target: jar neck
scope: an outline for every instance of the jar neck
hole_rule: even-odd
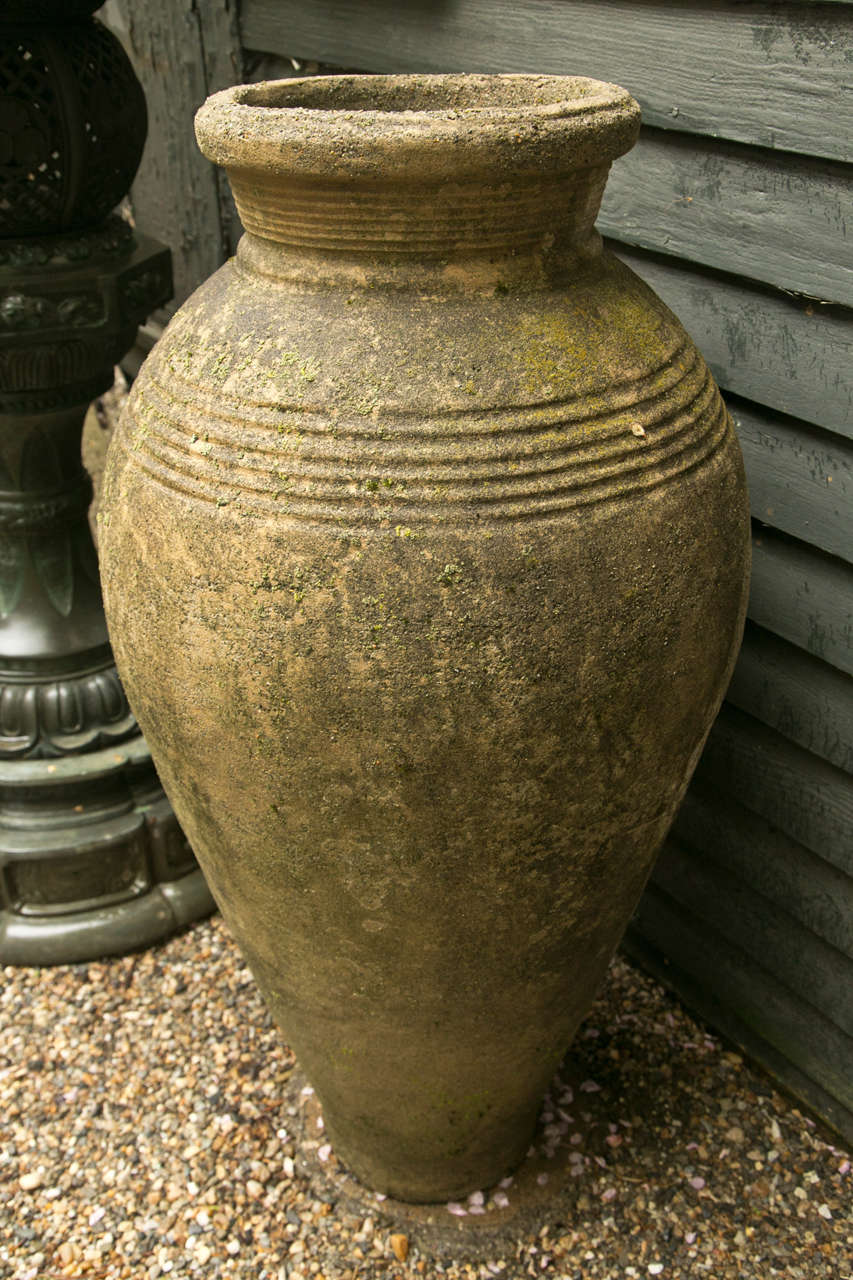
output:
[[[229,175],[239,215],[247,233],[238,250],[239,266],[246,271],[275,279],[311,282],[346,282],[354,286],[454,284],[460,288],[537,287],[543,280],[570,273],[601,253],[601,240],[594,227],[609,169],[609,163],[557,175],[512,175],[500,184],[463,179],[434,186],[372,181],[299,181],[278,173],[229,170]]]

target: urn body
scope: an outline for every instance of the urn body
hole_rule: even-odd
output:
[[[203,149],[228,169],[246,231],[237,254],[183,306],[141,371],[111,451],[102,504],[102,577],[118,667],[172,803],[275,1017],[317,1089],[334,1149],[373,1188],[412,1200],[445,1200],[496,1180],[525,1154],[542,1093],[589,1004],[640,894],[724,693],[742,628],[748,560],[748,519],[741,459],[726,411],[704,363],[676,319],[629,270],[602,250],[593,223],[610,160],[633,141],[637,108],[613,86],[543,77],[334,78],[228,90],[204,107],[197,126]]]

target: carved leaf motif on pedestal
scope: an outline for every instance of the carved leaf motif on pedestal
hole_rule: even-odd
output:
[[[96,749],[116,743],[136,733],[137,726],[114,666],[111,664],[99,670],[46,681],[17,682],[0,676],[0,758],[53,757]]]

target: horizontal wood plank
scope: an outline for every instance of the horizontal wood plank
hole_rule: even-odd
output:
[[[777,535],[771,529],[758,529],[754,534],[752,576],[748,613],[753,621],[842,671],[853,674],[853,570],[849,565]]]
[[[803,301],[728,277],[686,267],[676,260],[655,257],[611,241],[611,246],[659,295],[678,316],[702,352],[721,387],[766,406],[853,438],[853,326],[849,312]]]
[[[853,1041],[827,1016],[787,988],[771,970],[742,952],[703,918],[681,905],[653,883],[648,888],[635,915],[635,924],[642,934],[669,955],[681,969],[694,976],[804,1073],[832,1094],[845,1107],[853,1110],[853,1076],[849,1070],[853,1055]]]
[[[679,904],[707,922],[753,960],[769,969],[790,992],[812,1005],[849,1036],[853,1037],[853,959],[809,930],[789,912],[768,900],[738,877],[696,852],[671,839],[658,860],[653,882]],[[853,909],[853,881],[848,882],[849,903]]]
[[[726,703],[712,730],[696,772],[697,779],[724,793],[848,875],[853,877],[853,778],[802,749]]]
[[[835,556],[853,563],[853,444],[800,421],[780,415],[728,395],[727,401],[744,455],[753,517]]]
[[[674,839],[714,866],[721,866],[763,898],[798,920],[802,926],[853,960],[853,878],[781,832],[766,819],[756,815],[723,792],[700,780],[694,780],[680,809],[673,830]],[[712,897],[703,916],[720,915]]]
[[[714,267],[781,288],[832,302],[853,305],[853,225],[849,237],[852,174],[844,165],[646,128],[636,148],[613,165],[597,226],[603,233],[625,242]]]
[[[766,1069],[777,1080],[796,1097],[802,1100],[849,1141],[853,1143],[853,1109],[844,1106],[831,1090],[820,1085],[791,1060],[785,1032],[791,1027],[791,1016],[785,1017],[775,1038],[781,1047],[771,1044],[749,1020],[752,1014],[753,1000],[742,1006],[736,989],[733,993],[731,981],[721,985],[713,973],[697,976],[683,967],[679,955],[665,952],[670,940],[664,922],[661,942],[657,943],[645,935],[636,923],[630,926],[622,947],[629,957],[682,999],[689,1008]],[[748,974],[740,979],[748,994],[750,981]]]
[[[848,6],[815,9],[808,5],[716,0],[700,4],[658,0],[538,0],[524,5],[511,0],[457,0],[452,4],[437,4],[432,0],[334,0],[243,0],[240,23],[245,47],[375,72],[475,71],[580,74],[625,85],[638,99],[649,124],[841,160],[853,158],[853,100],[845,93],[849,72],[847,61],[853,16]]]
[[[853,774],[853,683],[848,676],[762,628],[748,621],[742,647],[727,695],[728,701],[795,743],[848,773]]]

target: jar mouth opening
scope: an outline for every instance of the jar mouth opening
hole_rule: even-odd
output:
[[[239,86],[232,91],[234,103],[249,107],[286,111],[306,111],[320,113],[359,113],[382,116],[401,115],[410,119],[413,114],[454,119],[461,113],[571,115],[627,102],[627,92],[615,86],[578,76],[448,74],[444,75],[341,75],[298,78]]]

